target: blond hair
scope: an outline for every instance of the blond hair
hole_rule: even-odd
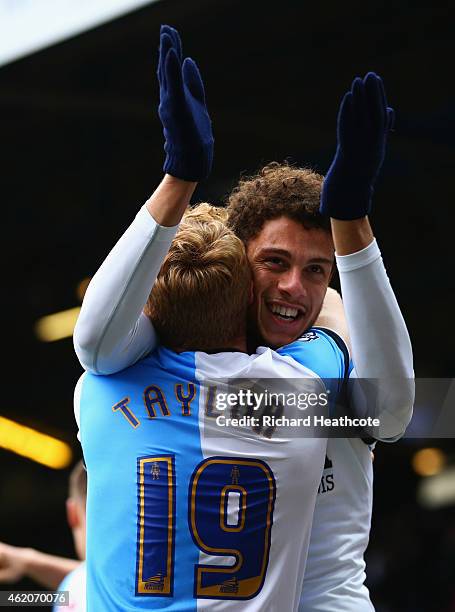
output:
[[[246,312],[251,284],[251,276],[243,244],[225,224],[228,215],[225,210],[203,203],[187,211],[162,266],[145,308],[145,312],[150,318],[164,345],[176,350],[210,350],[228,347],[229,342],[245,334]]]

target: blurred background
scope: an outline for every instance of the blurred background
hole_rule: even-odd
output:
[[[3,281],[2,317],[3,383],[0,410],[0,541],[69,556],[74,554],[64,508],[69,470],[80,456],[72,410],[73,387],[82,371],[73,352],[70,334],[87,282],[162,177],[163,139],[157,114],[158,92],[156,69],[160,23],[172,24],[182,33],[185,54],[196,58],[203,76],[216,139],[214,168],[210,178],[199,187],[195,199],[221,204],[241,174],[254,173],[263,163],[287,158],[325,173],[334,154],[336,117],[339,101],[355,76],[374,70],[384,77],[390,105],[396,110],[395,132],[391,134],[386,161],[376,192],[372,222],[413,341],[416,376],[423,378],[451,378],[455,372],[452,331],[455,291],[453,244],[455,151],[455,95],[452,75],[454,3],[415,0],[326,2],[237,0],[164,0],[152,2],[105,0],[91,3],[17,0],[0,0],[0,106]],[[367,555],[368,584],[378,612],[455,612],[455,444],[453,438],[427,439],[419,437],[377,447],[375,455],[375,502],[371,540]],[[102,4],[99,15],[81,19],[79,13]],[[25,580],[14,588],[33,588],[35,584]]]

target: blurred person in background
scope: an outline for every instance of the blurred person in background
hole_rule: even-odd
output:
[[[72,532],[75,550],[78,560],[52,555],[31,548],[11,546],[0,542],[0,583],[14,584],[26,577],[51,590],[69,590],[70,606],[55,607],[56,612],[85,612],[85,563],[81,563],[85,558],[86,514],[87,474],[81,460],[74,467],[70,474],[69,483],[69,493],[66,503],[66,511],[68,524]]]

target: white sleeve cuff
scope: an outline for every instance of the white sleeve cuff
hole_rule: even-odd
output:
[[[146,203],[144,204],[137,214],[133,222],[136,227],[142,231],[145,236],[150,237],[154,236],[158,240],[172,241],[178,229],[179,225],[172,226],[168,227],[159,225],[148,211]]]
[[[381,254],[375,237],[372,242],[365,248],[357,252],[347,255],[339,255],[335,253],[337,267],[340,272],[349,272],[368,265],[381,257]]]

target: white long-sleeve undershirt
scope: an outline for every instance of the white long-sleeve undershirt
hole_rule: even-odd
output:
[[[155,331],[148,317],[142,312],[178,226],[164,227],[157,224],[144,205],[139,211],[133,222],[116,244],[92,279],[85,295],[79,317],[74,332],[74,347],[80,362],[84,369],[96,374],[113,374],[131,365],[150,352],[158,343]]]
[[[341,256],[336,255],[336,261],[339,274],[344,307],[348,326],[355,368],[352,373],[351,403],[359,416],[375,414],[380,420],[381,424],[378,428],[370,430],[373,438],[390,441],[394,441],[403,434],[411,418],[414,395],[414,381],[412,347],[407,329],[384,266],[376,240],[372,241],[367,247],[353,254]]]

